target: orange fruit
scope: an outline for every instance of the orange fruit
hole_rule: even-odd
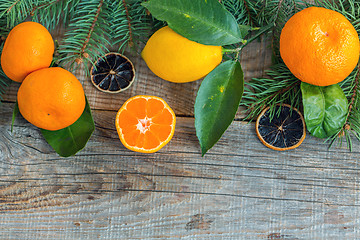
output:
[[[293,149],[301,145],[306,136],[306,128],[305,121],[301,113],[296,109],[287,104],[280,105],[282,106],[277,105],[274,110],[275,114],[274,116],[271,116],[270,107],[265,108],[260,114],[257,119],[256,124],[256,132],[258,137],[263,144],[269,148],[280,151],[288,150]]]
[[[24,118],[37,127],[48,130],[58,130],[69,126],[75,122],[82,114],[84,110],[86,101],[84,91],[81,84],[73,74],[63,68],[57,67],[41,69],[29,74],[22,83],[18,91],[17,97],[19,109],[20,112]]]
[[[1,56],[1,65],[4,72],[11,80],[18,82],[22,82],[28,74],[36,70],[49,67],[53,59],[54,47],[54,42],[52,36],[45,27],[38,23],[34,22],[24,22],[14,27],[10,32],[5,42]]]
[[[116,116],[115,124],[120,140],[125,147],[133,151],[145,153],[152,153],[158,151],[170,141],[174,134],[176,119],[174,112],[164,100],[155,96],[138,95],[127,100],[119,110]]]
[[[299,79],[310,84],[321,86],[326,86],[338,83],[346,78],[357,65],[359,58],[359,37],[353,25],[341,14],[335,11],[318,7],[309,7],[293,15],[287,22],[282,30],[280,37],[280,53],[284,62],[291,72]]]
[[[205,45],[189,40],[173,31],[170,27],[167,26],[160,29],[153,34],[147,42],[141,54],[147,65],[154,74],[163,79],[169,81],[179,83],[189,82],[197,80],[205,76],[215,68],[222,60],[222,46],[215,46]]]

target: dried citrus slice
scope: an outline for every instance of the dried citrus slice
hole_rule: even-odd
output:
[[[283,104],[282,106],[277,105],[275,108],[275,114],[271,120],[269,108],[270,110],[270,107],[265,108],[261,113],[258,118],[256,122],[256,131],[257,135],[262,143],[266,146],[272,149],[280,151],[288,150],[293,149],[299,146],[303,141],[305,139],[306,133],[305,121],[301,113],[296,109],[287,104]],[[280,114],[277,113],[280,107]]]
[[[174,133],[176,121],[175,115],[173,111],[165,101],[159,97],[153,96],[138,95],[127,100],[119,110],[116,116],[115,124],[120,139],[125,147],[133,151],[147,153],[152,153],[158,151],[170,141]]]
[[[101,91],[106,92],[113,93],[117,93],[125,90],[130,87],[134,80],[135,76],[135,72],[134,67],[131,61],[126,57],[118,53],[108,53],[103,57],[99,58],[95,65],[91,70],[91,80],[95,87]]]

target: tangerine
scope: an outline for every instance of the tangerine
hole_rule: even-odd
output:
[[[80,82],[71,72],[59,67],[51,67],[38,70],[31,73],[24,79],[18,91],[17,97],[19,109],[20,112],[24,118],[34,125],[40,128],[52,131],[62,129],[71,125],[82,115],[86,103],[84,91]]]
[[[54,42],[52,36],[45,27],[38,23],[34,22],[26,22],[19,24],[12,29],[6,39],[1,56],[1,65],[4,72],[11,80],[18,82],[22,82],[28,74],[36,70],[49,67],[53,59],[54,47]]]
[[[222,46],[215,46],[205,45],[189,40],[175,32],[170,27],[165,26],[154,33],[147,42],[141,54],[147,65],[154,74],[165,80],[178,83],[191,82],[199,79],[205,76],[215,68],[222,60]]]
[[[125,147],[133,151],[145,153],[152,153],[158,151],[170,141],[174,134],[176,119],[174,112],[164,100],[155,96],[138,95],[127,100],[119,110],[116,116],[115,124],[120,140]]]
[[[302,81],[313,85],[324,86],[335,84],[345,79],[357,65],[359,58],[359,37],[353,25],[341,14],[335,11],[319,7],[309,7],[293,15],[287,22],[282,30],[280,37],[280,53],[284,62],[289,69],[296,77]]]

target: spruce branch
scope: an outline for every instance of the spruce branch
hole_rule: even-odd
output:
[[[245,106],[248,111],[244,120],[253,120],[260,114],[262,110],[268,106],[270,106],[271,111],[275,110],[275,105],[287,103],[293,107],[298,108],[301,106],[301,99],[300,82],[288,69],[284,63],[280,63],[271,67],[271,70],[266,71],[267,77],[263,78],[253,78],[247,83],[245,83],[244,94],[240,106]],[[274,112],[271,112],[271,116],[274,116]]]
[[[5,41],[6,37],[8,34],[9,30],[6,25],[7,20],[5,19],[7,18],[3,17],[1,18],[0,19],[0,45],[1,43],[1,42]]]
[[[353,92],[351,96],[348,112],[347,117],[347,119],[352,112],[354,105],[356,97],[358,91],[359,77],[359,72],[358,70],[354,81]]]
[[[66,28],[69,22],[74,16],[74,14],[77,8],[76,8],[80,0],[74,0],[70,1],[62,0],[42,0],[37,3],[37,5],[33,5],[33,7],[29,14],[32,18],[32,21],[38,22],[45,26],[49,31],[54,30],[57,26],[61,25]]]
[[[256,6],[261,1],[257,0],[255,1],[253,0],[224,0],[219,2],[234,16],[237,21],[239,25],[243,25],[258,26],[258,24],[256,20],[257,10],[256,11]]]
[[[53,0],[55,1],[45,2],[40,4],[36,6],[33,6],[33,8],[31,12],[30,11],[30,16],[34,16],[36,10],[43,9],[41,8],[46,8],[61,1],[62,0]]]
[[[299,11],[305,8],[305,3],[301,0],[267,0],[261,1],[257,4],[257,13],[258,11],[257,19],[259,26],[263,26],[271,23],[275,24],[272,32],[271,43],[275,63],[279,63],[280,55],[279,50],[280,34],[283,27],[290,17]]]
[[[101,9],[103,5],[103,0],[100,0],[94,19],[92,23],[89,31],[84,42],[79,55],[80,55],[80,59],[82,57],[85,52],[86,49],[89,43],[91,35],[92,35],[94,31],[95,25],[99,17]],[[79,59],[78,57],[77,61]]]
[[[35,4],[36,4],[37,0],[15,0],[17,1],[9,0],[1,0],[0,3],[0,18],[5,18],[6,20],[6,27],[10,29],[11,29],[18,24],[25,20],[32,8]]]
[[[129,6],[127,6],[127,4],[125,0],[122,0],[123,6],[125,10],[127,22],[128,24],[128,26],[129,36],[128,43],[131,48],[134,44],[133,40],[132,25],[130,16],[129,11]]]
[[[350,151],[352,150],[352,145],[351,136],[354,135],[360,142],[360,116],[359,95],[360,93],[359,90],[360,66],[359,63],[357,67],[345,80],[339,84],[343,90],[349,102],[348,111],[344,125],[336,134],[327,140],[330,141],[329,148],[337,141],[339,146],[343,146],[342,145],[345,140]]]
[[[105,4],[104,0],[88,0],[90,1],[81,0],[78,5],[74,17],[69,24],[69,26],[65,33],[63,40],[59,47],[58,51],[59,55],[57,61],[58,65],[67,66],[70,70],[74,70],[81,65],[84,64],[87,73],[89,73],[89,63],[93,64],[97,59],[105,54],[110,44],[108,40],[110,31],[106,19],[107,15],[106,12],[107,4]]]
[[[138,50],[139,44],[144,43],[152,32],[153,26],[152,24],[153,22],[151,18],[147,13],[147,9],[140,4],[145,0],[116,0],[112,2],[111,7],[112,11],[110,12],[108,22],[112,22],[110,26],[111,30],[112,46],[118,46],[118,50],[122,52],[128,47]]]
[[[8,14],[12,9],[13,8],[17,5],[15,4],[18,4],[20,0],[15,1],[8,9],[7,12]]]

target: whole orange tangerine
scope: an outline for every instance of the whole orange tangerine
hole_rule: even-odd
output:
[[[287,22],[282,30],[280,37],[280,53],[284,62],[291,72],[299,79],[310,84],[321,86],[326,86],[338,83],[346,78],[357,65],[359,58],[359,37],[353,25],[341,14],[335,11],[319,7],[309,7],[293,15]]]
[[[1,65],[4,72],[11,80],[18,82],[22,82],[28,74],[36,70],[49,67],[53,59],[54,47],[54,42],[52,36],[45,27],[38,23],[34,22],[26,22],[19,24],[12,29],[6,39],[1,56]]]
[[[52,68],[46,68],[35,71],[27,76],[19,88],[17,96],[19,110],[24,118],[37,127],[48,130],[57,130],[62,129],[71,125],[82,115],[86,103],[84,91],[80,82],[71,72],[59,67],[54,67]]]

